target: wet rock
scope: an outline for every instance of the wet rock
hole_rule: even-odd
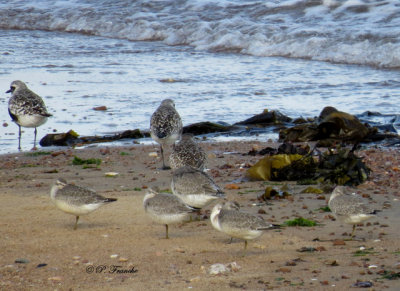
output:
[[[373,286],[373,283],[368,281],[357,281],[356,283],[351,286],[351,287],[362,288],[369,288]]]
[[[75,131],[71,130],[66,133],[48,134],[40,140],[40,145],[44,147],[49,146],[73,146],[79,144],[88,144],[104,142],[109,142],[124,139],[135,139],[142,138],[150,136],[148,132],[142,132],[138,129],[133,130],[127,130],[123,132],[112,135],[106,136],[79,136]]]
[[[97,106],[99,107],[94,107],[93,110],[98,111],[106,111],[108,108],[105,106]]]
[[[348,113],[339,111],[335,107],[328,106],[322,110],[318,118],[314,121],[306,123],[301,123],[289,128],[282,129],[279,133],[279,139],[286,142],[295,142],[318,141],[317,146],[328,147],[340,142],[356,144],[363,142],[379,141],[389,137],[394,138],[398,135],[391,133],[379,133],[378,128],[370,126],[361,122],[357,117]]]
[[[189,125],[183,127],[183,133],[190,133],[194,135],[198,135],[211,133],[220,132],[226,132],[232,130],[232,126],[227,124],[223,124],[208,122],[209,121],[205,122],[202,122],[196,123]]]
[[[44,267],[48,265],[47,263],[41,263],[37,265],[36,268],[40,268]]]
[[[272,110],[273,111],[264,110],[263,112],[243,121],[236,123],[238,125],[258,125],[262,126],[273,125],[280,123],[290,122],[292,120],[290,117],[286,116],[278,111]]]
[[[317,251],[317,249],[313,247],[303,247],[297,250],[299,252],[313,252]]]

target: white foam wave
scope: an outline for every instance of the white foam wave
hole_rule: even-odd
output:
[[[380,1],[376,0],[298,0],[250,1],[234,0],[218,1],[196,0],[168,1],[142,0],[138,1],[116,0],[88,1],[13,0],[0,4],[0,29],[28,29],[73,32],[133,40],[162,41],[169,45],[190,45],[199,50],[204,50],[234,52],[259,56],[283,56],[341,63],[368,65],[385,68],[400,68],[400,6],[397,0]]]

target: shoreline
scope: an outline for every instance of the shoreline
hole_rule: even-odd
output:
[[[369,221],[357,228],[356,237],[365,241],[345,241],[352,227],[333,220],[330,215],[315,210],[327,205],[330,194],[301,194],[304,187],[292,181],[280,182],[247,181],[243,179],[247,167],[256,163],[262,156],[245,155],[252,149],[260,150],[267,146],[277,147],[277,143],[253,141],[225,142],[199,142],[208,154],[208,172],[226,193],[228,199],[238,201],[243,210],[258,214],[271,223],[279,224],[299,216],[317,221],[321,225],[314,227],[288,227],[278,232],[270,232],[249,243],[247,255],[243,256],[243,242],[237,239],[228,245],[229,237],[213,229],[208,218],[170,227],[170,240],[164,239],[164,227],[153,222],[145,215],[142,204],[146,188],[156,186],[163,190],[170,189],[171,171],[158,171],[161,164],[160,157],[153,154],[160,151],[158,145],[105,146],[80,149],[57,149],[48,154],[37,154],[30,152],[0,155],[0,195],[2,234],[0,245],[3,254],[0,259],[0,286],[9,290],[46,290],[50,289],[121,290],[129,288],[155,290],[166,286],[171,289],[245,289],[306,290],[312,288],[327,288],[348,289],[358,281],[369,281],[375,289],[396,290],[397,280],[380,279],[388,272],[399,272],[400,256],[400,235],[397,231],[399,198],[400,159],[396,148],[369,148],[357,152],[372,170],[369,180],[353,190],[370,198],[375,207],[384,210],[378,219]],[[76,231],[72,230],[74,217],[58,210],[51,202],[49,196],[50,187],[59,176],[71,182],[94,189],[102,195],[119,199],[112,205],[107,205],[86,216],[82,216]],[[292,199],[272,200],[260,205],[257,197],[268,186],[281,188],[284,184],[292,195]],[[99,166],[87,167],[71,164],[74,156],[84,159],[102,159]],[[214,276],[209,273],[211,266],[218,263],[233,266],[225,273]],[[87,273],[88,266],[108,268],[100,272]],[[354,256],[361,246],[370,251],[363,256]],[[298,252],[303,247],[314,247],[316,252]],[[113,177],[105,177],[108,172],[119,173]],[[112,266],[119,266],[115,272],[108,272]],[[213,204],[204,211],[208,216]],[[20,259],[23,263],[15,263]]]

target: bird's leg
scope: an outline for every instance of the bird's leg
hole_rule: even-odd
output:
[[[37,128],[35,126],[34,135],[34,145],[32,149],[33,150],[37,150],[36,145],[37,132]]]
[[[350,240],[354,240],[353,239],[356,227],[356,224],[353,224],[353,227],[351,235]]]
[[[244,242],[243,256],[242,254],[243,258],[246,254],[247,250],[247,245],[248,243],[246,239]]]
[[[167,170],[171,168],[167,166],[165,164],[164,156],[164,152],[162,144],[160,144],[161,152],[162,159],[163,165],[162,170]]]
[[[21,132],[21,127],[22,126],[18,125],[19,129],[19,133],[18,146],[18,150],[21,151],[21,137],[22,133]]]
[[[164,225],[166,226],[166,239],[169,239],[168,230],[168,224]]]
[[[76,230],[77,229],[78,219],[79,221],[79,216],[76,216],[76,221],[73,229]]]

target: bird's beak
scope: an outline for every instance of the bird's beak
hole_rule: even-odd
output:
[[[12,91],[12,89],[8,89],[10,90],[6,91],[6,93],[11,93]]]

